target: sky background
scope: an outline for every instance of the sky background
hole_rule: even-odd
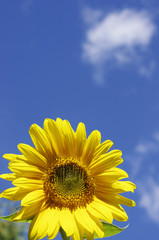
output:
[[[122,150],[124,162],[120,167],[129,172],[130,180],[137,184],[136,194],[129,193],[125,195],[135,200],[137,204],[135,208],[124,207],[129,217],[129,228],[120,234],[111,238],[115,240],[148,239],[158,240],[159,227],[159,93],[159,43],[159,4],[157,0],[129,0],[125,1],[117,0],[82,0],[71,0],[67,1],[61,0],[15,0],[0,1],[0,155],[7,153],[18,153],[17,144],[22,143],[32,144],[28,132],[30,125],[36,123],[42,127],[45,118],[57,118],[68,119],[75,130],[80,121],[85,122],[88,135],[95,129],[99,130],[102,134],[102,141],[109,139],[114,142],[113,148]],[[7,168],[8,162],[1,157],[0,173],[10,172]],[[0,192],[11,186],[7,181],[0,180]],[[120,226],[124,226],[128,223],[114,223]]]

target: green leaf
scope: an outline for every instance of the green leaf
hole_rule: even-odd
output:
[[[108,223],[106,222],[102,222],[104,229],[104,237],[109,237],[117,234],[121,232],[127,228],[128,226],[129,225],[125,226],[127,227],[121,228],[113,224]],[[95,239],[99,238],[97,234],[95,232],[94,236],[94,240]]]
[[[60,226],[60,233],[63,240],[70,240],[70,237],[67,237],[65,232]]]
[[[7,220],[7,221],[11,221],[13,217],[18,213],[16,212],[17,213],[13,213],[7,216],[1,216],[0,219]]]
[[[0,216],[0,220],[1,219],[8,221],[12,221],[12,218],[19,212],[14,212],[16,213],[13,213],[7,216]],[[33,220],[31,219],[28,219],[24,220],[19,220],[15,222],[25,222],[29,223]]]
[[[104,236],[102,237],[109,237],[117,234],[121,232],[127,228],[129,226],[127,225],[126,227],[122,228],[119,227],[113,224],[112,224],[105,222],[102,221],[102,222],[104,229]],[[95,232],[94,234],[94,239],[98,239],[99,238],[97,234]],[[86,239],[86,235],[85,234],[84,239]]]

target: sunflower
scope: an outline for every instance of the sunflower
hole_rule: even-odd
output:
[[[13,182],[14,187],[1,192],[0,197],[15,201],[21,200],[21,208],[17,214],[13,217],[12,221],[20,221],[28,219],[32,219],[28,234],[28,239],[31,240],[41,239],[47,236],[49,240],[55,238],[61,227],[64,230],[67,236],[71,236],[73,240],[83,239],[84,234],[89,240],[93,238],[95,232],[101,239],[104,235],[102,220],[111,224],[114,218],[119,221],[127,221],[128,217],[121,205],[126,205],[130,207],[135,206],[135,202],[118,194],[129,191],[134,191],[135,185],[129,181],[118,181],[129,176],[126,172],[116,167],[124,161],[121,157],[122,153],[120,150],[115,150],[109,151],[113,144],[109,139],[101,143],[101,136],[100,132],[96,130],[91,133],[87,139],[85,127],[84,123],[79,123],[75,133],[68,121],[59,118],[55,120],[49,119],[45,119],[43,129],[35,124],[31,125],[29,132],[32,140],[35,147],[24,144],[19,144],[18,148],[21,153],[20,155],[12,154],[6,154],[2,157],[10,161],[9,169],[14,173],[4,174],[0,177]]]

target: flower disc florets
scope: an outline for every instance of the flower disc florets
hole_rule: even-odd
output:
[[[52,163],[48,169],[44,178],[44,190],[48,199],[48,204],[52,207],[57,207],[61,209],[64,208],[69,208],[71,211],[76,209],[79,207],[86,207],[86,205],[93,201],[93,198],[95,190],[94,178],[91,175],[87,169],[80,165],[76,158],[56,158],[55,163]]]

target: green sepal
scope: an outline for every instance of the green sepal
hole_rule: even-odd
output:
[[[60,227],[60,233],[63,240],[70,240],[70,237],[66,236],[66,235],[65,231],[61,228],[63,227]]]
[[[129,225],[128,225],[123,228],[121,228],[113,224],[112,224],[105,222],[102,221],[102,222],[104,229],[104,237],[109,237],[117,234],[121,232],[126,229]],[[95,233],[94,239],[99,238]]]
[[[112,224],[105,222],[102,221],[102,222],[104,229],[104,234],[103,238],[105,237],[109,237],[117,234],[121,232],[126,229],[129,225],[125,226],[127,227],[121,228],[119,227],[113,224]],[[98,239],[99,237],[95,232],[94,235],[94,239]],[[86,235],[84,235],[84,239],[86,239]]]
[[[0,216],[0,220],[1,219],[8,221],[12,221],[12,218],[19,212],[16,212],[9,215],[5,216]],[[32,219],[28,219],[24,220],[18,220],[15,222],[24,222],[31,223]]]

